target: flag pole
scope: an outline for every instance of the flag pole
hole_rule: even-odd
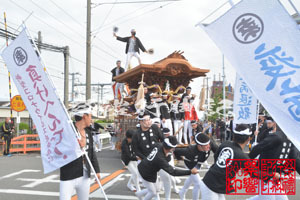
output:
[[[256,115],[257,113],[256,118],[256,130],[257,132],[259,128],[258,125],[259,124],[258,121],[260,107],[260,104],[258,100],[257,101],[257,110]],[[257,143],[257,135],[255,135],[255,138],[254,145],[258,144]]]
[[[95,171],[94,167],[93,167],[88,155],[88,153],[84,150],[83,149],[84,153],[84,154],[91,168],[92,172],[94,175],[96,179],[96,181],[98,184],[100,188],[105,199],[106,200],[108,200],[107,196],[98,177]]]
[[[222,54],[222,60],[223,76],[223,110],[224,122],[226,125],[226,104],[225,106],[226,95],[225,88],[226,90],[225,85],[225,61],[224,54]],[[226,130],[225,132],[225,139],[226,137]]]
[[[13,115],[11,102],[12,98],[11,83],[11,78],[9,70],[8,72],[8,76],[9,86],[9,90],[10,106],[10,115],[11,123],[13,123]],[[6,14],[4,11],[4,18],[5,32],[6,42],[6,46],[8,46],[8,38],[7,25]],[[7,67],[6,65],[5,63],[5,67]]]
[[[96,173],[95,170],[85,149],[81,149],[83,154],[85,155],[86,159],[88,162],[92,171],[99,186],[105,199],[106,200],[108,200],[107,196]],[[52,80],[49,75],[48,71],[46,69],[45,65],[38,49],[35,43],[26,27],[25,23],[23,22],[26,32],[31,40],[38,53],[41,63],[43,66],[45,73],[47,76],[53,88],[55,88],[54,86],[54,84]],[[75,128],[69,115],[64,104],[63,103],[61,99],[58,95],[55,89],[56,96],[58,97],[59,101],[63,108],[66,115],[67,115],[68,121],[73,129],[77,139],[81,139],[81,136]],[[78,142],[79,144],[79,141]]]
[[[298,9],[296,7],[291,0],[288,0],[291,5],[295,11],[298,15],[300,18],[300,13]]]

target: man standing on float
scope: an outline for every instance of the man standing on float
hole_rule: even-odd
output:
[[[134,36],[136,35],[136,33],[135,29],[132,29],[131,32],[131,36],[129,37],[121,37],[117,36],[115,32],[113,34],[116,39],[123,42],[126,42],[126,47],[125,52],[127,55],[126,63],[125,66],[125,70],[129,69],[131,69],[127,67],[131,64],[130,63],[131,59],[133,56],[137,58],[139,63],[140,64],[141,64],[141,60],[139,54],[140,53],[139,49],[141,49],[143,52],[148,53],[148,52],[145,48],[141,42],[138,37]]]

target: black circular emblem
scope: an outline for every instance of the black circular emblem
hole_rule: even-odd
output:
[[[241,43],[246,44],[252,43],[259,39],[263,33],[264,30],[264,26],[263,22],[260,17],[255,14],[251,13],[245,13],[237,18],[234,23],[232,29],[234,37],[237,41]]]
[[[20,66],[24,65],[27,61],[28,57],[26,52],[23,48],[19,47],[15,48],[13,55],[14,60],[17,65]]]

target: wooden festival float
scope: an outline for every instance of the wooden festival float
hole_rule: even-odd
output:
[[[149,92],[156,92],[160,95],[163,91],[167,92],[171,100],[171,98],[173,93],[183,93],[188,85],[196,78],[201,77],[205,77],[210,70],[206,69],[202,69],[197,67],[193,67],[183,55],[184,52],[180,51],[176,51],[168,56],[152,64],[141,64],[115,77],[114,80],[117,82],[125,83],[127,88],[130,90],[128,96],[123,99],[123,104],[127,106],[134,104],[136,99],[137,93],[138,88],[143,76],[143,82],[146,83]],[[133,113],[128,109],[124,108],[124,105],[122,114],[118,114],[115,118],[116,122],[120,122],[121,126],[124,131],[128,129],[133,127],[137,123],[136,118],[137,113]],[[122,109],[120,105],[117,109]]]

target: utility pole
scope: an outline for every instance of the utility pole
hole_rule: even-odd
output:
[[[72,83],[71,100],[73,103],[74,99],[74,92],[75,80],[75,76],[78,75],[82,75],[80,73],[76,72],[77,73],[72,73],[68,74],[72,77],[71,79]]]
[[[209,87],[208,80],[211,78],[209,77],[204,78],[206,79],[206,87],[207,85],[206,90],[206,103],[209,109],[209,100],[208,102],[209,96]]]
[[[68,108],[69,100],[69,46],[66,46],[65,49],[64,53],[63,51],[64,57],[64,104],[66,108]]]
[[[40,53],[41,53],[41,48],[42,38],[41,31],[38,31],[38,33],[37,46]]]
[[[226,99],[225,94],[226,94],[225,91],[225,68],[224,53],[222,56],[223,75],[223,109],[224,123],[226,123],[226,112],[225,97]]]
[[[91,0],[87,0],[87,22],[86,39],[86,100],[92,99],[91,98]]]
[[[101,91],[101,104],[103,104],[103,90],[105,85],[108,85],[106,84],[102,84],[98,83],[97,88],[97,106],[98,104],[97,109],[97,118],[99,114],[99,106],[100,98],[99,100],[100,93],[100,89]],[[101,86],[101,90],[100,88]]]
[[[101,88],[100,87],[101,91],[101,96],[100,96],[102,103],[103,101],[103,92],[104,86],[111,86],[111,83],[99,83],[95,84],[91,84],[91,86],[96,87],[100,86]],[[86,86],[86,84],[74,84],[75,87],[80,86]]]
[[[97,118],[99,115],[99,100],[100,86],[98,82],[97,91]],[[103,88],[102,87],[102,89],[103,89]]]
[[[103,105],[103,89],[104,85],[101,85],[101,102]]]

